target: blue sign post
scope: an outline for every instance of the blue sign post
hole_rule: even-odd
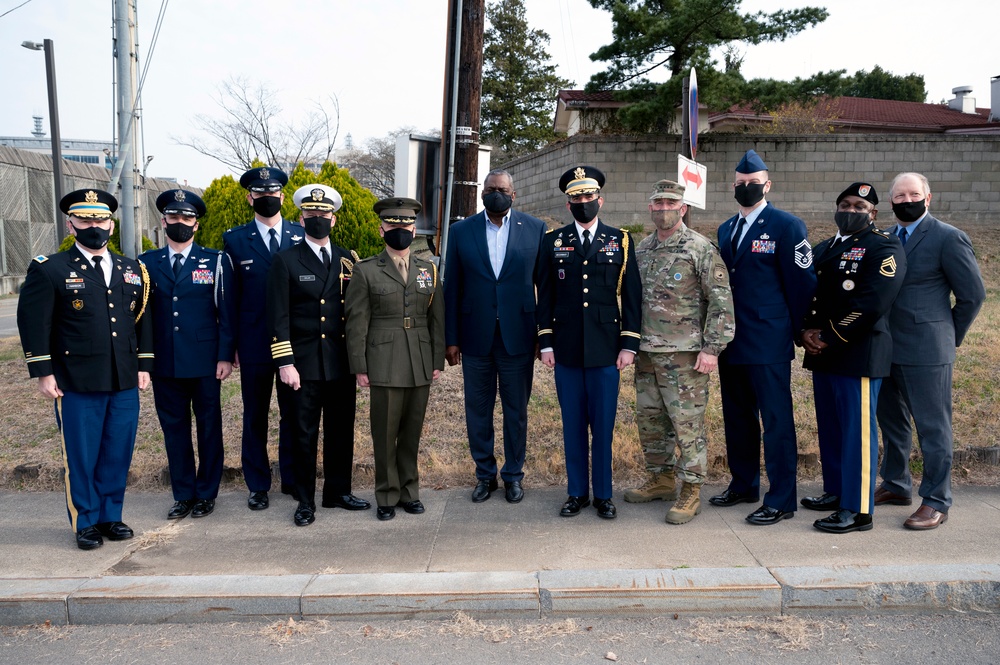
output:
[[[693,161],[696,157],[699,122],[698,87],[696,72],[692,67],[689,81],[688,108],[688,124],[690,148],[690,157]]]

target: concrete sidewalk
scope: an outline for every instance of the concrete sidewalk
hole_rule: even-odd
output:
[[[168,522],[164,517],[172,502],[168,493],[126,495],[125,518],[138,537],[88,552],[78,550],[66,520],[63,494],[0,493],[0,624],[17,625],[50,621],[54,624],[232,621],[289,618],[440,617],[462,610],[475,616],[571,616],[664,613],[778,614],[809,612],[1000,610],[1000,489],[959,486],[948,523],[933,532],[912,532],[901,526],[914,507],[880,506],[873,531],[840,535],[818,532],[811,523],[825,514],[800,510],[793,519],[764,528],[743,521],[754,505],[715,509],[706,499],[722,487],[705,487],[702,514],[686,526],[664,524],[665,503],[627,504],[616,495],[619,518],[602,521],[590,507],[575,519],[557,516],[566,493],[559,488],[528,489],[521,505],[506,504],[502,490],[482,505],[470,503],[468,488],[421,492],[427,513],[415,517],[398,510],[396,520],[378,522],[373,511],[318,510],[316,523],[304,529],[293,525],[294,500],[273,493],[269,510],[249,512],[244,491],[221,495],[211,517]],[[804,485],[800,495],[819,493],[819,487]]]

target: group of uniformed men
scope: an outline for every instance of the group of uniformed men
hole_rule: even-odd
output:
[[[478,355],[460,331],[467,306],[448,312],[448,363],[466,358],[466,410],[478,483],[471,500],[481,502],[496,488],[491,409],[499,386],[504,408],[506,499],[515,504],[523,498],[524,424],[533,352],[515,342],[524,313],[537,332],[537,356],[554,372],[562,419],[569,495],[559,514],[572,518],[592,503],[599,517],[613,519],[611,456],[621,370],[634,362],[638,429],[650,478],[624,494],[626,502],[673,501],[665,519],[674,525],[691,521],[701,510],[700,490],[707,472],[705,418],[710,373],[719,368],[731,484],[709,502],[720,507],[759,501],[761,440],[770,489],[748,522],[773,525],[795,514],[796,449],[790,383],[794,344],[805,348],[805,367],[813,372],[825,494],[802,499],[805,508],[833,511],[814,526],[835,533],[871,529],[872,507],[880,503],[909,503],[909,416],[927,433],[948,430],[932,447],[924,503],[905,525],[922,530],[944,523],[950,503],[950,362],[985,295],[967,236],[926,214],[930,186],[919,174],[901,174],[891,185],[897,229],[888,234],[874,227],[878,198],[871,183],[855,182],[836,199],[836,235],[812,250],[803,222],[765,202],[771,184],[764,161],[751,149],[739,161],[733,186],[740,213],[719,226],[718,246],[685,225],[684,185],[665,179],[655,183],[648,207],[654,232],[635,246],[629,234],[599,221],[605,175],[591,165],[570,168],[558,182],[575,222],[544,234],[541,221],[510,209],[516,193],[509,172],[491,171],[483,188],[488,213],[472,227],[456,227],[455,240],[481,249],[491,312]],[[342,197],[333,187],[309,184],[293,193],[301,224],[280,216],[287,176],[276,167],[247,170],[240,180],[255,218],[226,232],[221,253],[192,242],[206,204],[194,193],[176,188],[156,198],[168,244],[132,260],[107,252],[117,201],[103,190],[77,190],[59,203],[76,241],[70,250],[32,261],[19,301],[18,322],[27,364],[43,395],[53,398],[63,447],[68,513],[80,549],[134,535],[122,521],[122,503],[139,414],[138,390],[152,383],[175,499],[167,518],[204,517],[213,512],[223,467],[220,383],[239,367],[243,402],[242,465],[252,511],[268,508],[272,474],[266,446],[271,395],[276,384],[280,414],[278,456],[281,491],[296,498],[295,525],[315,522],[318,434],[323,419],[323,507],[365,510],[371,505],[351,492],[357,386],[369,388],[378,520],[393,519],[396,507],[421,514],[417,452],[431,384],[444,369],[446,312],[478,278],[462,267],[461,248],[448,253],[456,275],[443,295],[436,265],[409,253],[420,202],[398,196],[376,202],[385,251],[366,261],[330,241]],[[920,314],[892,310],[908,274],[903,234],[919,225],[946,238],[943,298],[956,294],[956,318],[943,364],[914,361],[893,350],[898,330],[921,326]],[[500,285],[510,265],[519,290],[538,290],[514,308],[519,328],[509,327]],[[947,422],[930,424],[916,406],[930,381]],[[887,439],[882,488],[875,489],[878,451],[877,421]],[[893,393],[884,415],[878,397],[885,376]],[[490,382],[470,393],[469,366]],[[197,424],[197,449],[191,438],[191,411]],[[488,412],[488,429],[472,431]],[[912,289],[926,288],[926,274]]]

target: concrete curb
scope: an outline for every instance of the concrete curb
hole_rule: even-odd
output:
[[[485,618],[504,616],[580,616],[638,614],[753,614],[769,616],[806,613],[1000,611],[1000,564],[964,565],[873,566],[617,570],[462,573],[413,573],[261,576],[156,576],[32,579],[0,578],[0,625],[22,625],[49,622],[55,625],[272,621],[284,618],[374,620],[393,618],[445,619],[458,611]]]

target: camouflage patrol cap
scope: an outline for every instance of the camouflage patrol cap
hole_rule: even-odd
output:
[[[684,200],[685,186],[670,180],[664,179],[657,182],[654,186],[652,195],[649,198],[649,200],[664,199]]]

